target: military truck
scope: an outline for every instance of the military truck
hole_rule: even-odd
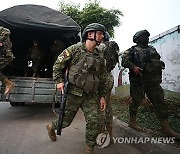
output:
[[[81,37],[80,36],[81,29],[79,25],[72,19],[66,15],[60,12],[44,6],[36,5],[19,5],[6,9],[0,12],[0,25],[10,29],[11,33],[10,38],[12,42],[12,50],[15,57],[12,63],[3,69],[3,74],[4,74],[15,82],[15,86],[13,90],[8,94],[4,96],[4,85],[1,85],[0,92],[0,101],[8,101],[13,106],[19,105],[23,105],[27,102],[49,103],[53,103],[58,101],[59,94],[56,88],[55,83],[52,78],[52,72],[53,62],[50,57],[51,53],[50,48],[53,44],[54,40],[61,40],[64,44],[64,48],[65,48],[80,41]],[[40,70],[39,77],[32,77],[32,60],[27,58],[27,54],[28,50],[32,45],[34,39],[38,40],[44,50],[44,58],[41,64]]]

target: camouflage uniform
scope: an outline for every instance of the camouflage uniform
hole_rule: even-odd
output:
[[[32,65],[33,77],[36,77],[39,73],[40,66],[42,61],[43,56],[44,58],[44,53],[42,48],[41,48],[36,40],[34,41],[33,42],[33,43],[37,43],[38,44],[37,46],[33,46],[33,47],[29,49],[30,57],[32,60]]]
[[[12,44],[9,37],[10,33],[10,30],[6,28],[2,27],[0,27],[0,44],[1,42],[0,51],[0,70],[1,70],[10,63],[11,63],[14,57],[12,51],[11,52]],[[1,71],[0,72],[0,79],[3,83],[5,80],[7,78],[3,75]]]
[[[96,138],[98,134],[99,130],[98,107],[99,99],[101,96],[105,96],[106,92],[105,83],[106,83],[106,79],[104,74],[105,70],[105,65],[104,58],[101,58],[101,56],[99,51],[96,47],[93,53],[88,53],[87,51],[84,43],[79,43],[69,47],[65,50],[58,56],[57,60],[54,65],[53,70],[53,79],[59,83],[64,81],[63,76],[63,71],[64,69],[67,65],[68,63],[69,69],[69,81],[72,81],[70,80],[72,71],[75,71],[75,69],[71,71],[71,67],[72,68],[79,62],[84,58],[80,57],[85,53],[89,55],[87,56],[92,56],[98,58],[100,61],[99,69],[98,70],[99,82],[99,86],[97,90],[95,91],[89,91],[82,88],[86,87],[86,82],[88,82],[88,80],[85,81],[84,87],[78,87],[78,85],[73,84],[69,82],[68,86],[67,99],[67,101],[63,123],[63,128],[64,128],[70,125],[76,114],[80,107],[84,113],[86,122],[86,144],[89,146],[94,147],[96,144]],[[53,123],[53,127],[57,129],[57,120],[51,123]],[[88,74],[92,72],[93,74],[93,69],[89,69]],[[88,60],[86,65],[90,65],[94,63],[91,62],[88,64]],[[87,87],[91,86],[91,82]],[[96,64],[93,66],[96,67]]]
[[[126,51],[122,57],[122,64],[125,68],[129,68],[130,72],[129,71],[130,89],[130,94],[132,97],[132,102],[129,107],[130,119],[129,123],[129,127],[130,127],[139,131],[142,131],[142,129],[137,123],[136,116],[138,107],[145,96],[146,93],[146,95],[154,106],[156,114],[160,121],[160,123],[163,133],[167,134],[169,136],[173,136],[178,139],[180,139],[180,134],[173,131],[169,125],[168,120],[168,112],[166,104],[164,102],[164,93],[162,88],[160,84],[162,81],[162,71],[165,67],[165,66],[164,62],[160,60],[160,55],[159,55],[154,47],[148,45],[150,33],[146,30],[141,30],[136,33],[133,37],[133,42],[137,44]]]
[[[130,69],[129,77],[130,83],[130,94],[132,97],[132,102],[130,105],[129,109],[130,115],[136,115],[137,111],[138,108],[144,97],[145,93],[155,107],[156,112],[157,116],[161,119],[167,118],[168,116],[167,108],[165,103],[164,102],[164,95],[163,90],[160,84],[162,80],[162,69],[164,69],[164,63],[160,60],[160,56],[157,52],[155,48],[151,46],[147,46],[146,48],[143,48],[139,46],[133,46],[133,47],[127,50],[124,54],[122,58],[122,66],[123,66]],[[139,65],[136,59],[136,54],[138,58],[139,56],[139,62],[141,66],[142,69],[143,67],[142,78],[140,75],[136,75],[132,72],[132,68]]]
[[[106,94],[106,104],[107,102],[105,113],[105,122],[106,128],[111,127],[112,127],[113,117],[112,109],[112,105],[110,100],[111,96],[111,92],[114,84],[114,78],[111,73],[112,72],[107,72],[106,74],[107,76],[108,90]]]

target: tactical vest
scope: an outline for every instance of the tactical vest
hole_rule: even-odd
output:
[[[70,65],[68,77],[70,83],[77,86],[78,87],[83,89],[86,93],[93,92],[97,92],[99,85],[99,80],[100,70],[101,60],[105,60],[98,54],[92,53],[88,53],[85,51],[81,51],[81,53],[78,58],[77,63],[76,63],[71,66]]]
[[[160,60],[160,56],[154,48],[152,47],[151,46],[146,49],[142,49],[146,51],[142,51],[143,55],[140,55],[141,53],[141,51],[138,51],[134,45],[131,49],[130,47],[130,52],[132,61],[135,65],[143,69],[143,79],[149,81],[147,80],[156,81],[160,81],[161,83],[162,73],[162,69],[165,69],[165,65],[163,61]],[[130,77],[130,78],[136,75],[132,72],[129,73]]]
[[[165,66],[164,62],[160,60],[160,56],[159,55],[156,51],[156,50],[150,47],[146,49],[144,49],[143,54],[141,59],[140,56],[141,56],[139,51],[133,46],[130,50],[132,61],[136,66],[140,67],[145,70],[149,72],[154,72],[159,71],[165,68]]]
[[[150,58],[150,50],[148,49],[146,49],[144,53],[143,54],[143,55],[140,55],[138,50],[135,48],[137,46],[132,46],[130,49],[131,58],[133,63],[134,64],[139,67],[143,69],[145,68],[147,63]],[[141,58],[139,57],[141,56]]]

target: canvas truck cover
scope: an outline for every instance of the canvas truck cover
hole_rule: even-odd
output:
[[[72,38],[72,37],[80,32],[80,28],[78,24],[72,19],[66,15],[60,12],[44,6],[34,5],[19,5],[4,10],[0,12],[0,25],[10,29],[12,32],[12,38],[15,34],[18,38],[18,36],[24,33],[25,34],[31,34],[28,32],[35,32],[39,31],[42,36],[44,33],[51,36],[54,35],[60,35],[65,38],[68,39]]]
[[[20,5],[9,8],[4,10],[0,12],[0,25],[10,29],[11,33],[10,38],[12,42],[12,51],[15,57],[15,58],[11,64],[8,69],[4,70],[4,74],[8,76],[18,76],[23,77],[24,72],[23,72],[25,68],[21,67],[26,63],[22,60],[26,58],[28,50],[32,45],[33,40],[38,40],[43,48],[45,56],[44,65],[49,65],[49,60],[48,58],[50,54],[50,48],[53,44],[55,40],[60,40],[65,44],[65,48],[80,41],[80,35],[81,29],[79,25],[71,18],[63,13],[44,6],[37,5],[33,5],[27,4],[29,5]],[[41,76],[42,77],[51,77],[50,74]],[[52,66],[47,66],[50,67]]]

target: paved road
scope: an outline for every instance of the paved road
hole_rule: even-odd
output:
[[[56,153],[65,154],[84,154],[85,144],[85,122],[82,111],[79,111],[70,127],[63,129],[62,136],[58,137],[56,142],[52,142],[49,138],[45,126],[46,124],[54,119],[55,115],[51,111],[51,104],[27,104],[24,106],[20,106],[12,107],[9,103],[5,102],[0,102],[0,154],[58,154]],[[141,152],[136,149],[129,144],[119,144],[117,143],[103,149],[95,148],[95,154],[126,154],[124,153],[133,154],[141,154]],[[114,133],[115,136],[120,136],[116,130]]]

